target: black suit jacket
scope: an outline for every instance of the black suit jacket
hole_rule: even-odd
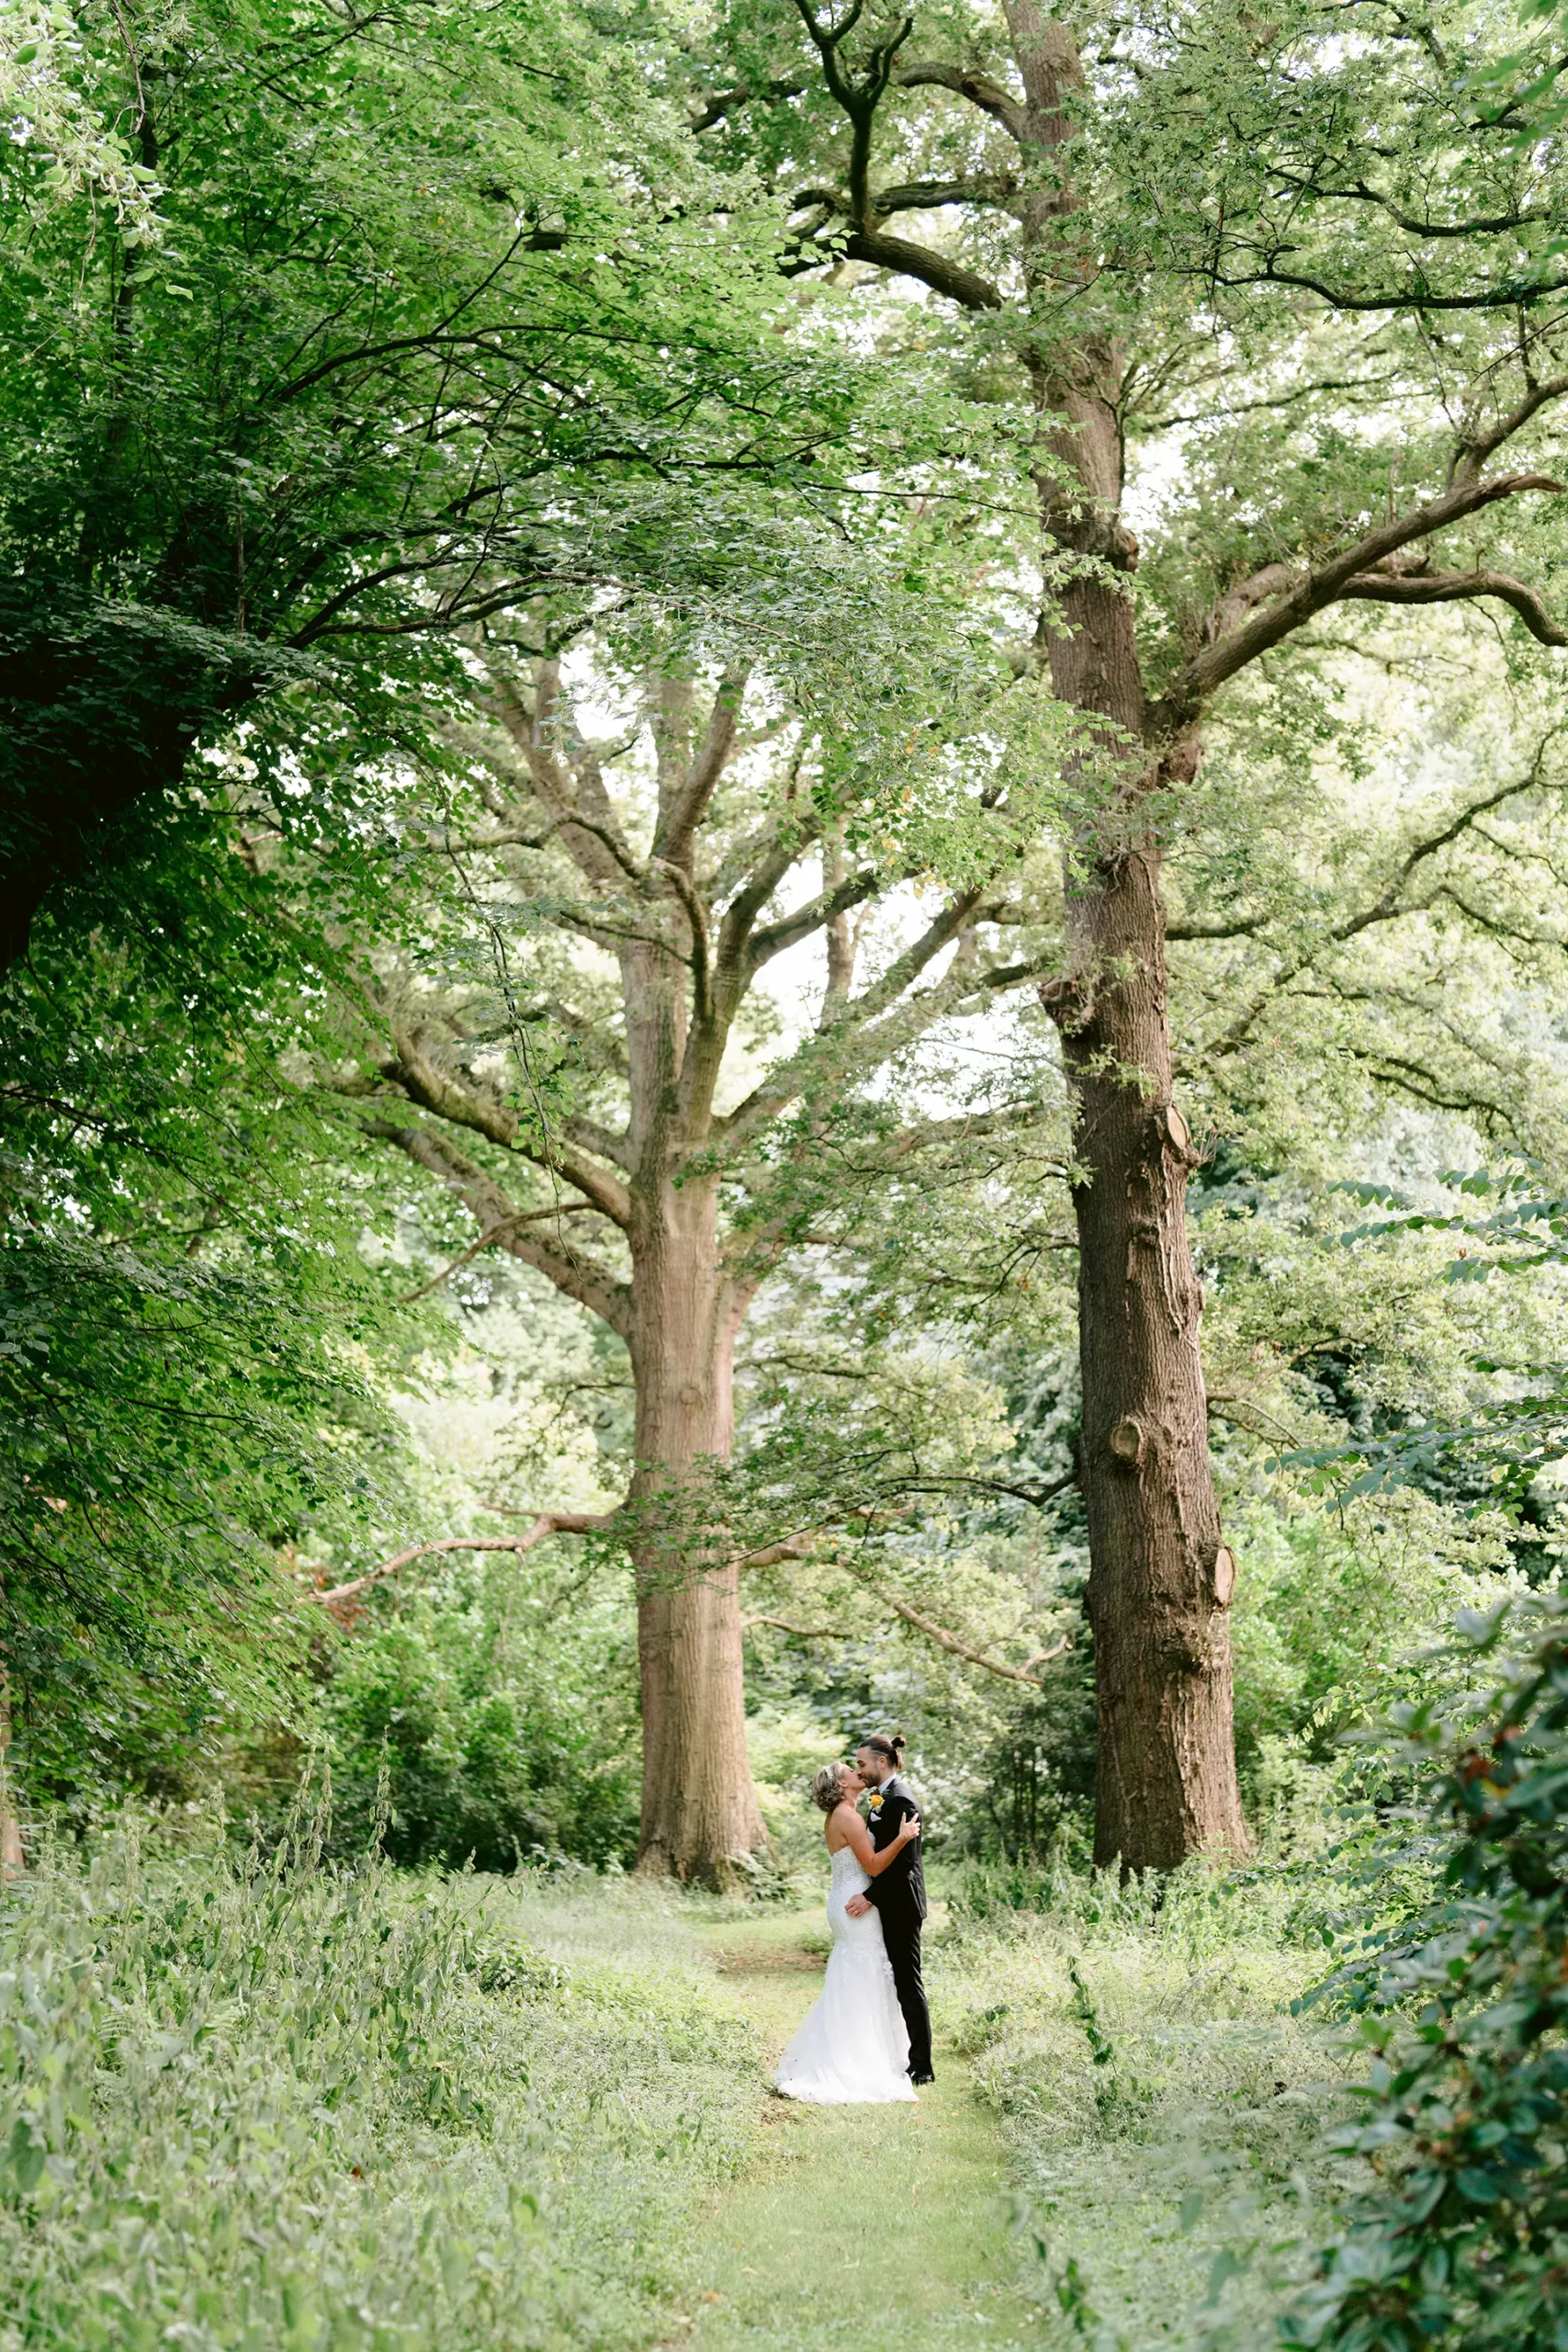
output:
[[[883,1917],[885,1928],[899,1924],[917,1927],[928,1916],[920,1837],[909,1840],[887,1870],[872,1880],[865,1890],[867,1898]],[[886,1790],[880,1809],[873,1805],[868,1818],[874,1849],[880,1853],[892,1842],[903,1819],[920,1811],[910,1786],[900,1777],[895,1777]]]

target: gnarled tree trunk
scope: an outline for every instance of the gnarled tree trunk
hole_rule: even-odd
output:
[[[1086,1598],[1095,1640],[1098,1735],[1095,1861],[1133,1871],[1170,1869],[1193,1851],[1246,1844],[1234,1757],[1228,1616],[1235,1568],[1224,1544],[1209,1458],[1199,1329],[1203,1299],[1189,1246],[1184,1206],[1190,1148],[1187,1125],[1172,1102],[1158,850],[1147,837],[1093,867],[1073,893],[1080,980],[1055,1001],[1077,1114],[1077,1149],[1089,1178],[1073,1190],[1079,1246],[1079,1321],[1083,1407],[1078,1467],[1089,1521],[1091,1569]]]

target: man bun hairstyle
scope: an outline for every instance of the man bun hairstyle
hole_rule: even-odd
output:
[[[895,1733],[889,1736],[874,1735],[867,1737],[860,1743],[862,1748],[883,1758],[896,1772],[901,1769],[906,1740],[902,1735]]]
[[[831,1815],[840,1804],[845,1801],[843,1783],[844,1767],[835,1761],[821,1768],[816,1775],[812,1784],[812,1794],[817,1804],[825,1815]]]

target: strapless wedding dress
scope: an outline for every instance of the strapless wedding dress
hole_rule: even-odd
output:
[[[874,1908],[861,1917],[849,1917],[844,1905],[871,1882],[847,1846],[833,1855],[827,1911],[833,1939],[822,1993],[785,2052],[772,2079],[784,2096],[818,2104],[913,2102],[916,2093],[908,2075],[908,2041],[884,1941],[881,1921]]]

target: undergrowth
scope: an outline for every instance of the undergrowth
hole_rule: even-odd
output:
[[[984,1873],[959,1894],[932,1972],[956,2007],[956,2040],[1002,2117],[1012,2155],[1019,2252],[1038,2290],[1043,2344],[1134,2352],[1150,2346],[1268,2346],[1276,2340],[1275,2313],[1309,2269],[1324,2211],[1350,2183],[1350,2172],[1325,2141],[1325,2127],[1344,2106],[1344,2060],[1334,2037],[1292,2007],[1325,1962],[1317,1906],[1298,1874],[1258,1869],[1223,1877],[1195,1867],[1156,1887],[1054,1871],[1005,1890]]]
[[[750,2028],[698,1964],[674,1907],[628,1887],[409,1876],[374,1857],[350,1868],[323,1862],[321,1817],[299,1821],[271,1858],[237,1858],[220,1834],[123,1823],[87,1851],[46,1850],[28,1877],[0,1893],[0,2347],[85,2352],[532,2352],[646,2345],[678,2283],[686,2217],[705,2185],[737,2166],[752,2142],[760,2083]]]

